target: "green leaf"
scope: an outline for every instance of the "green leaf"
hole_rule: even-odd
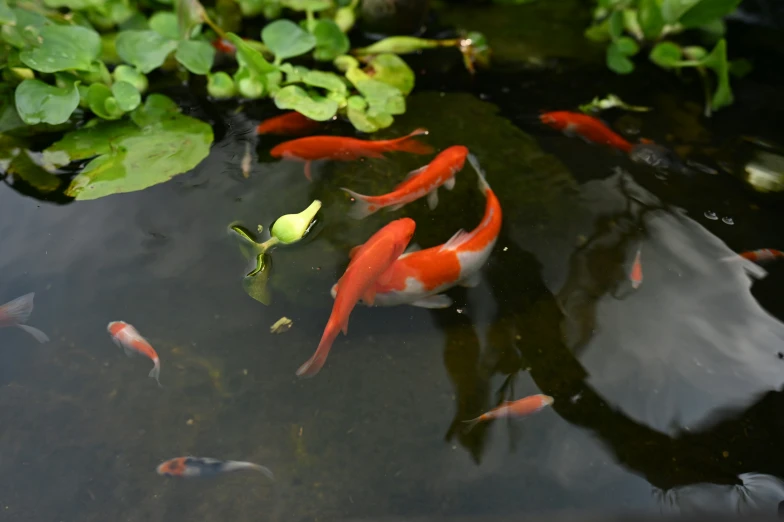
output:
[[[0,24],[12,24],[12,25],[16,23],[16,16],[12,9],[7,4],[6,0],[0,0]]]
[[[177,48],[177,42],[164,37],[155,31],[149,30],[140,31],[136,30],[121,31],[117,37],[116,48],[119,55],[123,60],[129,63],[145,74],[161,66],[169,54]]]
[[[274,53],[277,64],[283,60],[305,54],[314,48],[316,44],[316,37],[304,30],[296,24],[288,20],[282,19],[273,22],[265,26],[261,33],[261,37],[264,44]]]
[[[241,66],[245,66],[259,76],[263,76],[270,72],[277,71],[276,67],[265,60],[261,53],[253,48],[236,34],[231,33],[227,33],[227,37],[235,47],[237,59]]]
[[[331,8],[333,3],[329,0],[281,0],[281,5],[290,9],[297,11],[311,11],[316,12]]]
[[[350,48],[350,43],[348,38],[341,30],[335,22],[329,19],[320,19],[316,24],[313,33],[316,40],[314,58],[321,61],[332,61],[337,57],[346,53]]]
[[[639,47],[637,43],[631,38],[625,36],[618,39],[614,42],[618,49],[621,53],[627,56],[633,56],[639,52]]]
[[[348,99],[347,110],[347,115],[349,120],[356,129],[362,132],[371,133],[383,128],[389,127],[394,121],[392,115],[385,113],[374,113],[372,116],[368,114],[366,100],[360,96],[353,96]]]
[[[707,57],[702,60],[702,64],[713,71],[717,77],[717,86],[710,104],[714,111],[733,103],[733,95],[730,87],[729,78],[729,66],[727,58],[727,51],[726,40],[722,39],[719,42]]]
[[[93,7],[101,7],[105,0],[44,0],[44,4],[48,7],[54,8],[65,7],[75,11],[77,10],[81,10]]]
[[[123,111],[119,108],[119,104],[112,94],[112,90],[104,84],[97,83],[90,86],[87,95],[87,100],[90,110],[102,119],[113,120],[122,117]]]
[[[661,11],[664,22],[671,25],[677,23],[683,14],[699,2],[701,0],[661,0]],[[706,0],[710,2],[714,0]]]
[[[176,0],[176,9],[180,39],[186,39],[191,35],[192,29],[202,23],[206,18],[206,14],[204,8],[198,0]]]
[[[236,95],[236,87],[234,82],[230,76],[225,72],[220,71],[214,74],[208,74],[208,81],[207,90],[210,96],[217,99],[227,99]]]
[[[117,103],[120,109],[125,112],[129,112],[137,108],[141,102],[141,96],[138,90],[131,83],[125,82],[117,82],[112,85],[111,90],[112,94],[117,101]]]
[[[618,39],[622,35],[623,29],[623,13],[620,11],[613,11],[609,18],[608,24],[608,29],[611,39],[614,40]]]
[[[261,97],[265,91],[266,80],[265,75],[258,75],[245,66],[241,66],[236,72],[233,78],[237,90],[242,97],[250,99],[256,99]]]
[[[370,55],[383,53],[404,54],[412,53],[427,49],[442,47],[443,43],[440,41],[407,36],[394,36],[383,39],[365,48],[354,49],[352,53],[358,55]]]
[[[415,81],[415,75],[406,62],[397,55],[387,53],[375,56],[370,62],[370,66],[373,79],[383,82],[399,89],[404,95],[408,95],[414,87]]]
[[[651,61],[663,68],[668,68],[675,67],[682,58],[682,52],[680,47],[676,44],[672,42],[661,42],[654,47],[651,51],[649,57]]]
[[[309,70],[302,75],[302,82],[309,85],[326,89],[326,90],[336,92],[342,95],[347,95],[347,87],[344,81],[336,74],[329,72]]]
[[[643,33],[647,39],[652,40],[658,38],[662,31],[664,26],[664,20],[657,0],[640,0],[638,6],[638,20]]]
[[[149,20],[149,28],[165,38],[173,40],[179,40],[180,36],[178,26],[178,22],[176,14],[172,12],[163,11],[159,11],[152,16]]]
[[[611,40],[611,37],[609,31],[610,24],[609,23],[609,19],[606,19],[601,22],[590,26],[585,30],[584,35],[589,40],[596,42],[605,42]]]
[[[385,83],[371,78],[365,73],[359,69],[350,69],[346,74],[347,77],[368,102],[370,114],[388,114],[393,115],[405,113],[405,98],[400,90]]]
[[[753,64],[748,60],[741,58],[742,59],[737,59],[730,62],[730,74],[738,78],[742,78],[748,74],[753,70]]]
[[[53,192],[59,188],[61,183],[61,179],[46,170],[31,159],[27,151],[21,150],[13,159],[8,166],[7,172],[14,176],[15,180],[20,179],[40,192],[45,193]]]
[[[244,17],[253,17],[263,13],[265,7],[268,2],[265,0],[238,0],[241,12]]]
[[[37,71],[48,73],[72,69],[81,70],[89,70],[93,61],[98,57],[101,47],[100,37],[94,30],[78,26],[63,26],[47,25],[40,28],[40,46],[36,47],[23,49],[20,54],[20,58],[25,65]]]
[[[205,75],[211,70],[216,52],[210,43],[202,40],[183,40],[178,43],[177,50],[175,56],[178,62],[191,72],[195,74]]]
[[[145,92],[148,87],[148,80],[143,74],[135,70],[134,68],[127,65],[118,65],[113,72],[113,77],[116,82],[127,82],[131,84],[141,93]]]
[[[79,95],[76,84],[63,88],[51,86],[39,80],[34,79],[24,81],[17,86],[15,93],[15,100],[17,111],[24,122],[29,125],[44,123],[55,125],[66,122],[79,104]]]
[[[66,193],[80,200],[94,199],[114,194],[136,191],[164,182],[195,167],[208,155],[213,138],[212,130],[209,124],[170,110],[174,103],[164,96],[152,93],[147,99],[144,106],[138,108],[133,114],[141,117],[134,119],[144,123],[140,126],[130,121],[104,122],[68,133],[64,138],[47,149],[48,154],[64,150],[72,160],[87,159],[98,154],[71,183]]]
[[[627,57],[635,55],[639,50],[637,43],[632,39],[628,37],[620,37],[609,45],[606,52],[606,63],[609,68],[618,74],[630,74],[634,69],[634,63]]]
[[[300,66],[294,66],[289,63],[285,63],[280,66],[280,71],[286,74],[286,83],[297,83],[302,82],[304,77],[309,71],[306,67]]]
[[[719,19],[733,12],[740,4],[741,0],[702,0],[686,11],[679,19],[679,23],[688,28],[695,28],[709,23],[716,19]]]
[[[295,85],[290,85],[281,89],[275,94],[274,98],[276,106],[281,109],[286,109],[295,110],[311,119],[318,121],[325,121],[334,117],[338,109],[338,103],[333,100],[310,94],[300,87]]]

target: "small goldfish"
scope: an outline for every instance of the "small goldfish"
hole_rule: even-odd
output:
[[[252,164],[252,155],[251,146],[250,142],[246,142],[245,152],[241,160],[241,171],[244,178],[249,178],[251,170]]]
[[[770,261],[779,258],[784,258],[784,252],[778,250],[772,249],[760,249],[753,251],[746,251],[739,254],[739,256],[743,258],[757,263],[762,262]]]
[[[298,369],[296,374],[301,377],[312,377],[322,368],[333,343],[339,332],[347,333],[349,315],[360,299],[372,304],[375,294],[375,284],[378,279],[403,252],[413,236],[415,229],[415,222],[409,218],[403,218],[391,222],[377,232],[364,244],[354,248],[350,254],[351,260],[345,272],[335,287],[335,300],[332,311],[320,342],[314,355]]]
[[[365,196],[352,191],[346,188],[341,188],[355,199],[355,203],[349,215],[356,219],[361,219],[387,206],[390,210],[397,210],[407,204],[427,195],[428,204],[431,210],[436,208],[438,201],[438,188],[443,186],[448,190],[453,190],[455,183],[455,174],[462,169],[469,151],[465,146],[452,146],[441,152],[430,164],[409,173],[408,177],[391,192],[380,196]]]
[[[511,402],[508,401],[486,413],[474,419],[463,421],[468,423],[467,430],[471,429],[479,423],[506,417],[519,417],[529,415],[537,412],[553,404],[554,400],[552,397],[541,394],[537,394]]]
[[[425,129],[417,129],[408,135],[396,139],[371,141],[353,138],[329,136],[315,136],[296,139],[279,144],[270,151],[271,157],[294,159],[305,161],[305,175],[307,179],[311,179],[311,164],[313,160],[327,159],[339,161],[351,161],[364,157],[381,158],[384,152],[399,151],[421,154],[430,154],[433,150],[431,146],[412,139],[416,136],[425,135],[429,132]]]
[[[137,354],[144,355],[152,360],[154,364],[153,368],[149,373],[149,377],[155,378],[159,386],[161,386],[159,381],[160,369],[160,361],[158,355],[151,345],[138,332],[134,327],[122,321],[113,321],[108,324],[107,329],[116,345],[122,348],[129,358]]]
[[[257,471],[268,477],[269,479],[274,480],[273,473],[267,468],[263,466],[249,462],[237,461],[223,461],[211,458],[183,457],[177,457],[164,462],[156,468],[157,474],[169,477],[191,478],[194,477],[210,477],[223,473],[244,470],[252,470]]]
[[[631,152],[632,144],[609,128],[599,119],[580,113],[565,111],[556,111],[540,114],[540,121],[545,124],[568,135],[578,135],[587,141],[598,144],[611,146],[626,153]]]
[[[211,40],[211,44],[216,50],[226,54],[234,54],[236,51],[236,47],[232,43],[219,38],[212,41]]]
[[[641,260],[641,247],[638,247],[629,277],[633,289],[639,288],[643,281],[643,276]]]
[[[282,135],[306,133],[319,127],[320,123],[307,117],[296,111],[291,111],[268,119],[260,123],[256,128],[256,134],[269,134]]]
[[[0,306],[0,327],[18,327],[31,335],[40,343],[44,343],[49,341],[48,336],[40,330],[25,324],[33,311],[34,299],[34,293],[29,293]]]

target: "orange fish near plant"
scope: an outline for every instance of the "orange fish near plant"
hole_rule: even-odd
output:
[[[577,135],[592,143],[610,146],[626,153],[631,152],[632,144],[605,125],[601,120],[585,114],[567,111],[556,111],[540,114],[540,121],[545,124],[568,135]]]
[[[212,40],[211,44],[216,50],[226,54],[234,54],[236,51],[236,47],[232,43],[222,39],[218,38],[219,39]]]
[[[408,135],[396,139],[371,141],[353,138],[329,136],[315,136],[296,139],[282,143],[273,148],[269,153],[274,157],[300,160],[305,162],[305,175],[307,179],[311,179],[310,165],[313,160],[327,159],[339,161],[351,161],[364,157],[381,158],[385,152],[398,151],[420,154],[428,154],[433,152],[433,148],[412,138],[429,133],[426,129],[417,129]]]
[[[334,340],[341,330],[346,334],[348,325],[349,315],[360,299],[373,303],[376,281],[404,251],[415,231],[415,222],[409,218],[402,218],[389,223],[377,232],[364,244],[353,249],[350,254],[351,260],[345,272],[336,285],[336,296],[332,311],[320,342],[314,355],[298,369],[296,374],[301,377],[312,377],[323,367]]]
[[[16,327],[21,329],[31,335],[40,343],[44,343],[49,341],[48,336],[40,330],[25,324],[33,311],[34,297],[35,293],[29,293],[0,306],[0,328],[5,327]]]
[[[352,218],[361,219],[385,207],[391,210],[396,210],[422,197],[427,196],[428,204],[431,210],[437,207],[438,201],[438,188],[442,186],[451,191],[455,184],[455,174],[462,169],[469,151],[466,147],[458,145],[450,147],[443,151],[429,164],[410,173],[407,178],[391,192],[380,196],[365,196],[352,191],[346,188],[341,188],[355,199],[354,205],[349,214]]]
[[[128,357],[140,354],[147,357],[153,361],[154,365],[153,369],[149,373],[149,377],[156,379],[160,387],[160,361],[158,355],[148,341],[142,337],[134,327],[122,321],[113,321],[108,324],[107,329],[116,345],[122,348]]]
[[[251,470],[260,472],[272,480],[274,480],[273,474],[268,468],[254,463],[241,461],[224,461],[211,458],[187,457],[177,457],[164,462],[156,468],[157,473],[164,476],[181,478],[208,477],[224,473],[245,470]]]
[[[725,257],[722,261],[731,261],[738,260],[743,262],[743,267],[749,274],[758,279],[764,279],[767,275],[767,271],[760,265],[774,260],[780,258],[784,258],[784,252],[773,249],[760,249],[752,251],[746,251],[734,256]]]
[[[305,116],[296,111],[292,111],[268,119],[260,123],[255,130],[258,135],[264,134],[287,135],[294,134],[307,133],[319,127],[320,123]]]
[[[643,281],[643,276],[641,260],[641,247],[639,247],[636,253],[635,257],[630,274],[629,279],[630,279],[632,288],[635,289],[639,288]]]
[[[529,415],[537,412],[553,404],[554,400],[552,397],[542,394],[538,394],[511,402],[506,402],[486,413],[474,419],[465,421],[464,422],[468,423],[467,430],[471,429],[479,423],[506,417],[519,417]]]

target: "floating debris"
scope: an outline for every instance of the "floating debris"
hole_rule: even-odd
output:
[[[718,217],[715,212],[711,211],[706,211],[704,214],[705,217],[710,220],[718,220]]]
[[[734,222],[732,218],[730,217],[723,217],[722,220],[722,222],[728,225],[734,225]]]
[[[596,112],[613,108],[618,108],[629,111],[636,112],[647,112],[653,109],[649,107],[631,105],[626,103],[619,97],[613,94],[609,94],[604,98],[594,97],[590,103],[579,105],[579,110],[585,113]]]
[[[293,321],[286,317],[282,317],[277,321],[270,327],[270,332],[278,334],[283,333],[289,330],[293,326]]]
[[[243,157],[241,161],[241,171],[244,178],[248,179],[250,175],[251,169],[251,164],[252,158],[250,141],[246,142],[245,152]]]

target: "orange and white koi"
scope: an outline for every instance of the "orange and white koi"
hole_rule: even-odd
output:
[[[784,257],[784,252],[773,249],[760,249],[752,251],[746,251],[733,256],[723,258],[722,261],[742,261],[744,269],[751,275],[758,279],[762,279],[766,277],[768,273],[760,264],[766,263],[776,259]]]
[[[540,393],[511,402],[506,402],[474,419],[462,421],[468,423],[467,430],[471,429],[479,423],[506,417],[519,417],[529,415],[537,412],[553,404],[555,400],[551,397]]]
[[[438,203],[438,188],[443,186],[448,190],[453,190],[455,183],[455,176],[463,167],[469,151],[466,147],[458,145],[450,147],[440,153],[430,164],[409,173],[408,177],[391,192],[378,196],[367,196],[359,194],[346,188],[341,188],[355,199],[354,205],[348,215],[354,218],[361,219],[385,207],[391,210],[397,210],[405,205],[427,195],[429,209],[435,209]]]
[[[641,247],[638,247],[629,277],[633,289],[639,288],[643,281],[643,276],[641,258]]]
[[[333,343],[340,331],[347,335],[349,315],[360,299],[372,303],[374,299],[376,282],[402,253],[410,241],[415,231],[415,222],[409,218],[402,218],[389,223],[377,232],[364,244],[354,248],[350,254],[351,260],[344,274],[335,286],[336,297],[331,314],[316,352],[295,373],[301,377],[310,377],[315,375],[323,366]]]
[[[363,298],[362,303],[369,306],[392,306],[404,304],[433,309],[449,307],[452,303],[451,299],[441,293],[457,285],[473,287],[479,284],[481,278],[480,271],[489,257],[496,243],[502,222],[502,211],[498,200],[486,181],[481,169],[473,156],[469,154],[468,158],[477,172],[479,189],[486,196],[486,204],[483,218],[479,225],[471,232],[459,231],[445,244],[422,250],[405,253],[398,258],[384,275],[379,278],[375,286],[375,298],[373,302],[369,302]]]
[[[601,120],[585,114],[567,111],[555,111],[541,114],[540,121],[545,124],[568,135],[578,135],[587,141],[597,144],[606,145],[620,150],[626,153],[631,152],[632,144],[605,125]]]
[[[164,462],[156,468],[156,472],[160,475],[171,477],[185,478],[202,477],[209,477],[224,473],[245,470],[250,470],[257,471],[268,477],[269,479],[274,480],[274,475],[268,468],[254,463],[241,461],[223,461],[211,458],[185,457],[177,457]]]
[[[29,293],[0,306],[0,327],[16,327],[21,329],[31,335],[40,343],[44,343],[49,341],[48,336],[40,330],[25,324],[29,318],[33,310],[34,300],[35,293]]]
[[[216,50],[226,54],[234,54],[236,51],[236,47],[230,42],[223,39],[217,38],[219,39],[212,40],[211,44]]]
[[[144,355],[153,361],[154,365],[153,369],[149,373],[149,377],[156,379],[160,387],[160,380],[159,382],[160,368],[160,361],[158,355],[148,341],[142,337],[134,327],[122,321],[113,321],[108,324],[107,329],[116,345],[122,348],[128,357],[138,354]]]
[[[429,131],[420,128],[405,136],[396,139],[371,141],[353,138],[330,136],[315,136],[296,139],[279,144],[270,151],[271,156],[274,157],[300,160],[305,162],[305,175],[307,179],[311,180],[311,161],[325,159],[340,161],[351,161],[364,157],[381,158],[385,152],[398,151],[420,154],[428,154],[433,152],[432,147],[413,139],[415,136],[426,135]]]
[[[256,134],[270,134],[281,135],[305,133],[314,130],[320,126],[320,122],[311,119],[296,111],[291,111],[268,119],[260,123],[256,128]]]

